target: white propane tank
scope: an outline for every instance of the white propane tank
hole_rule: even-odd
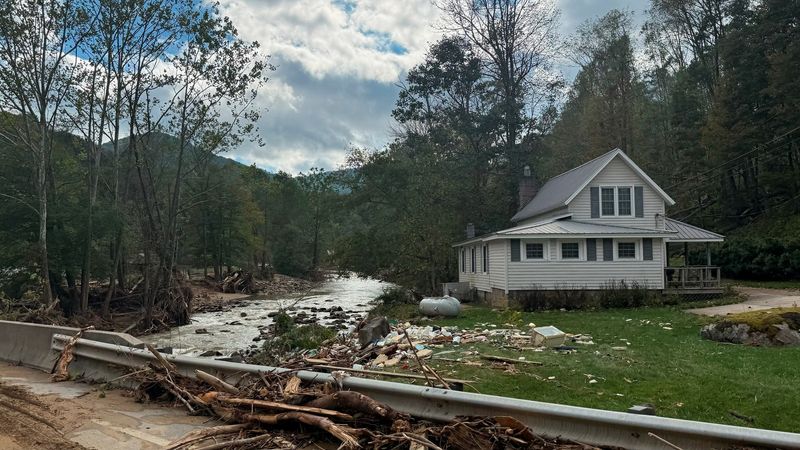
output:
[[[427,316],[436,316],[457,317],[460,311],[460,304],[459,300],[451,296],[446,296],[442,297],[427,297],[422,299],[419,304],[420,312]]]

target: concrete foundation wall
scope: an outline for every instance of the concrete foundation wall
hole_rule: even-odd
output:
[[[26,323],[10,321],[0,321],[0,360],[11,362],[50,372],[58,357],[58,353],[51,350],[52,338],[54,334],[60,334],[73,336],[80,330],[76,328]],[[143,342],[127,334],[102,331],[89,330],[82,335],[87,339],[112,344],[123,345],[133,347],[143,347]]]

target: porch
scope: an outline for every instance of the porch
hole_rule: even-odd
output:
[[[691,295],[700,294],[721,294],[723,290],[721,284],[721,271],[719,266],[712,265],[711,256],[711,243],[724,241],[724,236],[676,220],[667,218],[665,221],[666,229],[676,233],[665,241],[666,265],[664,272],[664,293],[671,294]],[[698,252],[690,253],[690,245],[696,248],[698,244],[702,244],[705,252]],[[674,254],[676,246],[682,250]],[[703,261],[697,261],[702,257]],[[690,260],[694,257],[695,261]]]

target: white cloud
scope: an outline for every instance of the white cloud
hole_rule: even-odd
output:
[[[399,89],[396,85],[410,68],[422,61],[429,44],[438,40],[439,34],[433,26],[441,15],[431,0],[221,0],[222,11],[232,19],[243,39],[260,41],[264,52],[271,54],[278,69],[258,97],[258,106],[266,111],[258,124],[267,146],[260,148],[243,146],[225,155],[247,163],[254,163],[269,170],[284,170],[294,174],[317,165],[331,170],[342,163],[348,146],[383,147],[390,139],[392,122],[391,113]],[[557,0],[557,6],[563,10],[561,31],[566,36],[586,19],[601,15],[614,7],[631,9],[638,12],[646,6],[641,0],[610,0],[603,2],[588,0]],[[577,69],[561,61],[557,66],[570,80]]]
[[[348,146],[383,147],[390,139],[391,113],[398,90],[397,84],[409,69],[422,60],[429,44],[439,37],[431,25],[439,13],[430,0],[389,1],[381,0],[222,0],[222,12],[231,18],[243,39],[259,41],[264,52],[272,56],[277,69],[259,95],[258,106],[265,111],[258,125],[266,145],[262,148],[243,146],[225,155],[247,163],[254,163],[268,170],[283,170],[294,174],[317,165],[331,170],[343,163]]]
[[[329,76],[349,76],[388,83],[394,82],[423,55],[427,43],[435,34],[430,24],[436,10],[428,0],[416,0],[406,2],[363,0],[337,4],[328,0],[224,0],[221,8],[236,24],[243,38],[260,42],[266,50],[283,60],[300,63],[309,73],[318,78]],[[406,52],[397,51],[401,46]]]

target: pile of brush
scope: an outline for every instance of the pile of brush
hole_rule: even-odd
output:
[[[166,448],[174,450],[203,449],[302,448],[306,447],[352,449],[364,448],[379,449],[590,449],[597,448],[577,442],[542,438],[513,417],[486,417],[464,418],[447,423],[435,423],[405,414],[358,392],[343,390],[341,381],[345,375],[340,372],[333,372],[334,383],[306,383],[296,376],[296,371],[272,372],[246,376],[235,385],[209,373],[197,370],[194,378],[183,376],[160,353],[150,348],[158,361],[131,374],[139,380],[137,395],[141,401],[168,401],[181,403],[192,414],[212,416],[224,424],[190,432]]]

